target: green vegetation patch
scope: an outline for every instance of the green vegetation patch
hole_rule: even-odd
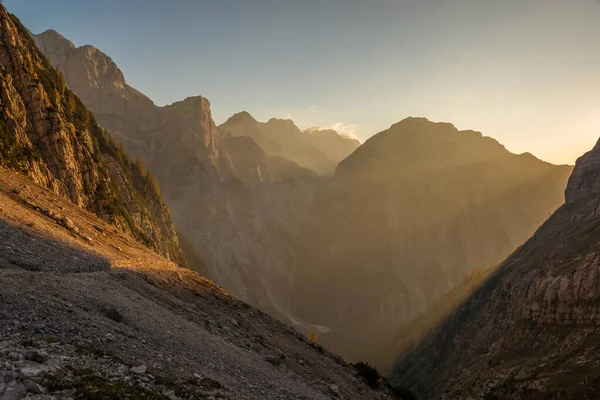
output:
[[[66,379],[65,377],[55,376],[51,379],[51,384],[48,386],[50,393],[64,391],[68,391],[72,392],[72,397],[77,399],[100,400],[127,400],[132,399],[167,400],[168,397],[150,390],[121,381],[112,381],[100,376],[91,369],[73,370],[72,379]]]
[[[41,158],[39,153],[36,149],[29,146],[23,146],[18,142],[14,133],[10,129],[0,115],[0,164],[12,169],[22,172],[27,172],[30,164],[30,162],[38,160]]]

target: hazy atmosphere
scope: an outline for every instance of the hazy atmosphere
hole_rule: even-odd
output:
[[[5,6],[36,34],[52,27],[78,45],[91,44],[110,55],[122,69],[128,82],[162,106],[198,93],[210,98],[216,123],[221,123],[234,113],[245,109],[259,120],[290,117],[301,127],[331,126],[364,139],[389,127],[394,122],[408,116],[423,116],[436,121],[452,121],[459,129],[476,129],[501,141],[511,152],[530,152],[547,161],[570,164],[595,142],[600,120],[600,85],[598,39],[600,35],[600,3],[596,0],[517,0],[495,1],[467,0],[383,1],[281,1],[111,0],[90,2],[75,0],[5,0]]]
[[[600,3],[596,0],[253,1],[61,0],[0,0],[0,400],[146,399],[159,400],[489,400],[600,399],[600,48]]]

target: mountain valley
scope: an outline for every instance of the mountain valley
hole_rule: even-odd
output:
[[[422,118],[408,118],[377,134],[361,145],[334,132],[315,129],[303,132],[290,120],[272,119],[263,124],[246,112],[238,113],[217,127],[212,120],[209,101],[199,96],[161,108],[126,84],[123,74],[110,58],[91,46],[77,47],[53,30],[35,36],[38,45],[65,76],[65,81],[108,129],[112,129],[130,154],[139,155],[156,175],[180,236],[190,241],[208,276],[238,297],[310,335],[315,332],[323,344],[353,361],[366,360],[387,368],[394,360],[377,356],[393,345],[395,335],[436,307],[472,271],[496,265],[533,233],[546,217],[562,204],[564,188],[572,167],[549,165],[529,154],[513,155],[497,142],[474,131],[459,131],[450,124],[434,123]],[[361,236],[364,231],[373,232],[369,239]],[[88,71],[83,77],[76,71]]]
[[[197,94],[161,107],[130,83],[114,60],[92,45],[79,46],[53,29],[34,34],[0,3],[0,400],[107,399],[482,399],[600,399],[598,279],[600,180],[600,141],[573,166],[548,163],[530,153],[515,153],[485,133],[413,116],[398,118],[386,129],[358,141],[354,128],[328,116],[322,126],[308,125],[306,115],[323,117],[327,109],[310,103],[309,90],[296,92],[300,111],[292,117],[260,103],[231,107],[225,119],[222,107]],[[223,101],[209,84],[211,100]]]

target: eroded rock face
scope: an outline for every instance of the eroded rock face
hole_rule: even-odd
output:
[[[600,140],[592,150],[582,156],[577,161],[573,173],[570,178],[567,188],[565,192],[565,197],[567,202],[573,202],[591,195],[600,193]]]
[[[144,156],[144,133],[160,124],[160,116],[156,112],[157,107],[150,99],[127,84],[122,73],[112,59],[92,46],[76,47],[56,31],[49,30],[41,34],[32,36],[39,49],[49,58],[51,65],[61,71],[68,85],[84,102],[87,108],[92,111],[101,125],[112,133],[123,143],[132,142],[127,148],[133,158]]]
[[[541,398],[571,398],[592,399],[600,396],[600,359],[596,348],[600,337],[599,286],[600,268],[600,238],[597,233],[600,220],[598,209],[600,202],[596,179],[600,172],[598,160],[600,150],[598,146],[579,159],[566,190],[567,203],[558,209],[527,242],[511,255],[489,279],[416,348],[399,362],[393,374],[394,380],[415,389],[421,398],[505,398],[518,399]]]
[[[97,125],[93,117],[74,94],[65,86],[65,82],[36,47],[26,30],[17,19],[0,7],[0,64],[1,68],[0,99],[0,164],[19,171],[83,208],[90,210],[119,227],[171,259],[182,261],[182,256],[170,216],[159,194],[143,189],[148,182],[147,171],[134,168],[134,164],[124,152],[120,150],[109,135]],[[115,160],[114,167],[104,161],[105,156]],[[68,46],[56,48],[60,52],[68,51]],[[130,197],[133,201],[125,201],[123,194]]]

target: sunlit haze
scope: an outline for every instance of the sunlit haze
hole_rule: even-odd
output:
[[[600,399],[600,261],[600,0],[0,0],[0,371],[0,399],[135,398],[171,399],[212,398],[248,400],[313,399],[391,400],[440,399]]]
[[[53,28],[78,45],[91,44],[112,57],[124,73],[128,82],[162,106],[196,94],[210,99],[215,121],[221,123],[234,113],[245,110],[261,121],[274,117],[293,119],[302,129],[315,126],[331,127],[365,139],[407,116],[424,116],[431,120],[451,122],[460,129],[475,129],[497,139],[513,152],[530,152],[552,163],[573,163],[578,156],[590,149],[600,134],[600,50],[600,2],[593,0],[494,0],[363,1],[335,0],[285,1],[108,0],[92,2],[77,0],[5,0],[5,4],[34,34]]]

